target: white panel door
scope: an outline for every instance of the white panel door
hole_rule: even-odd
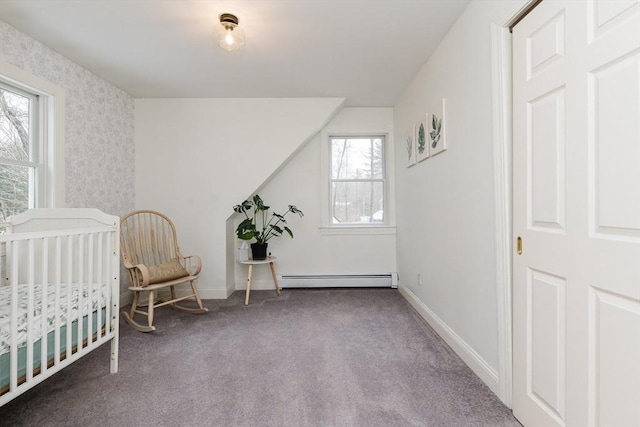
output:
[[[514,249],[521,237],[522,252],[513,256],[513,408],[515,416],[526,426],[618,426],[623,427],[640,426],[640,4],[638,0],[544,0],[513,28],[513,211]]]

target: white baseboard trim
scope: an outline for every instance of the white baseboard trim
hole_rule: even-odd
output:
[[[201,299],[227,299],[232,294],[234,290],[230,290],[225,288],[221,289],[198,289]]]
[[[487,364],[485,360],[468,344],[459,336],[441,319],[431,310],[407,287],[400,283],[398,287],[401,294],[453,350],[492,391],[498,397],[500,392],[499,377],[497,371]]]
[[[121,294],[120,295],[120,307],[123,307],[132,303],[133,294],[131,291],[127,291]]]

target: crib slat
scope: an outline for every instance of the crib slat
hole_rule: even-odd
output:
[[[94,286],[93,268],[94,258],[94,232],[88,235],[88,257],[87,261],[88,269],[87,275],[88,293],[88,299],[87,304],[88,308],[87,337],[87,347],[93,347],[93,340],[92,336],[94,331],[92,322],[93,318],[93,302],[95,297]]]
[[[48,298],[49,280],[49,238],[44,238],[42,241],[42,276],[41,319],[41,345],[40,368],[43,376],[48,368],[47,358],[48,354],[48,312],[49,302]]]
[[[97,282],[101,284],[103,281],[103,262],[104,258],[103,251],[103,239],[104,233],[100,232],[102,233],[98,233],[98,253],[97,257],[99,261],[97,267],[98,272],[97,273]],[[110,308],[108,296],[105,296],[105,302],[106,314],[105,321],[107,324],[104,330],[104,335],[107,335],[109,332],[108,322],[109,323]],[[98,323],[102,321],[100,316],[97,323],[97,333],[100,337],[102,329]],[[102,288],[100,285],[99,292],[102,292]]]
[[[55,324],[54,335],[54,364],[57,365],[60,363],[61,339],[60,328],[61,330],[61,320],[59,315],[59,311],[61,295],[60,294],[62,278],[62,240],[60,236],[57,236],[55,240],[55,258],[56,262],[55,285],[55,303],[53,309],[54,320]]]
[[[65,312],[66,312],[66,358],[68,359],[72,353],[72,337],[73,333],[72,324],[72,294],[73,272],[73,236],[67,236],[67,279],[66,284],[67,292]]]
[[[84,335],[83,333],[84,295],[84,264],[83,260],[84,254],[84,235],[80,235],[78,238],[78,245],[77,256],[75,261],[77,265],[77,314],[77,351],[81,350],[83,346],[83,339]],[[71,314],[68,310],[68,316]]]
[[[18,256],[20,247],[20,242],[14,240],[11,251],[11,260],[12,264],[11,279],[12,294],[11,299],[11,332],[10,355],[10,390],[15,390],[17,387],[18,357],[17,353],[18,345],[17,339],[18,331],[18,279],[19,265],[20,261]]]
[[[31,380],[33,376],[34,338],[33,334],[34,332],[34,313],[35,307],[34,303],[35,273],[35,243],[33,239],[28,241],[28,260],[27,264],[28,268],[27,299],[27,315],[26,354],[26,375],[27,381]]]

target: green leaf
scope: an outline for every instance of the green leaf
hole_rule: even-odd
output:
[[[408,158],[411,159],[413,154],[413,141],[411,137],[407,137],[406,139],[406,143],[407,147]]]
[[[305,216],[304,215],[302,211],[298,209],[295,205],[289,205],[288,208],[288,212],[295,213],[293,214],[297,214],[301,217]]]
[[[260,197],[260,196],[256,194],[253,198],[253,202],[255,206],[255,210],[258,211],[266,211],[271,208],[270,207],[265,205],[263,201]]]
[[[293,238],[293,234],[291,230],[287,227],[284,227],[284,231],[286,231],[289,235],[292,239]]]
[[[251,201],[247,200],[246,200],[241,203],[242,204],[236,205],[232,209],[237,213],[243,213],[249,210],[253,205]]]
[[[253,223],[251,218],[247,218],[240,222],[240,224],[238,226],[239,229],[255,229],[255,227]]]
[[[253,231],[249,231],[247,232],[242,234],[238,234],[237,237],[241,240],[250,240],[255,237],[255,232]]]

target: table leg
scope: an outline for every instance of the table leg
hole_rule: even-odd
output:
[[[251,282],[252,273],[253,265],[250,264],[248,267],[248,275],[245,300],[245,305],[248,305],[249,301],[250,292]]]
[[[276,290],[278,297],[280,294],[280,290],[275,269],[274,262],[271,262],[269,263]]]

